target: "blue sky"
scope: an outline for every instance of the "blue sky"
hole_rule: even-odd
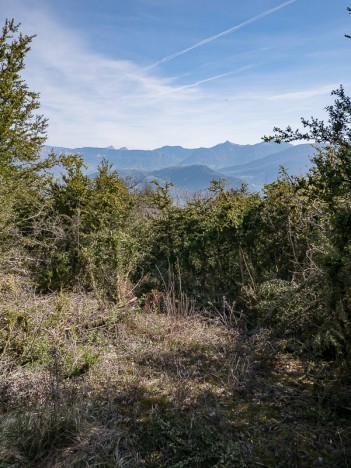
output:
[[[332,102],[330,91],[343,84],[347,93],[351,95],[351,40],[344,38],[345,33],[351,34],[351,16],[345,12],[350,0],[245,0],[110,0],[0,0],[0,18],[13,17],[22,24],[21,29],[26,34],[37,34],[27,59],[25,78],[32,90],[41,92],[41,112],[49,119],[48,144],[68,147],[91,146],[108,146],[149,149],[167,145],[181,145],[185,147],[211,146],[227,140],[241,144],[258,142],[264,134],[271,133],[273,126],[299,125],[300,116],[325,118],[323,108]]]

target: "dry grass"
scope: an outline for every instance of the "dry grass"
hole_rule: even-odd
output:
[[[192,302],[183,298],[179,304],[172,298],[164,298],[174,307],[166,313],[158,313],[158,307],[148,307],[147,311],[140,309],[134,301],[134,306],[103,304],[91,296],[78,294],[38,296],[14,277],[2,278],[0,286],[0,348],[1,352],[0,403],[0,467],[75,467],[88,466],[125,467],[148,466],[153,467],[314,466],[348,466],[351,455],[351,429],[349,404],[350,384],[344,380],[341,393],[335,392],[336,377],[328,364],[317,364],[307,358],[286,352],[287,344],[271,340],[268,330],[247,331],[239,328],[240,322],[232,305],[227,316],[221,309],[216,320],[197,314]]]

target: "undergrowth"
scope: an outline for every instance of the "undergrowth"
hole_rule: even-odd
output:
[[[345,378],[341,381],[328,363],[302,353],[294,341],[273,339],[269,329],[246,329],[240,325],[241,315],[236,313],[235,307],[224,303],[222,310],[198,312],[189,300],[183,300],[184,308],[174,306],[173,297],[165,297],[163,302],[169,305],[168,313],[158,310],[159,299],[142,305],[135,301],[117,304],[103,303],[92,296],[74,293],[39,296],[13,276],[1,281],[1,304],[0,453],[1,467],[148,466],[152,467],[347,466],[351,453],[351,429],[349,404],[350,384]]]

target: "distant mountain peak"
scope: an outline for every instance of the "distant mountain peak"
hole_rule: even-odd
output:
[[[226,141],[218,144],[212,147],[212,148],[217,149],[221,148],[222,149],[228,149],[232,150],[232,149],[240,147],[241,145],[234,143],[233,143],[228,140]]]
[[[105,147],[105,149],[110,149],[114,150],[116,148],[112,145],[108,145],[110,146]]]
[[[159,148],[154,149],[156,150],[165,149],[183,149],[183,147],[179,145],[166,145]]]

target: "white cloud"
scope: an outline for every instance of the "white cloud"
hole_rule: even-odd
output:
[[[59,25],[50,12],[44,9],[36,10],[33,4],[18,0],[13,0],[12,6],[18,13],[23,24],[20,30],[29,34],[36,33],[28,59],[25,77],[31,89],[41,92],[42,113],[49,118],[49,144],[68,147],[91,146],[126,146],[130,148],[152,148],[168,144],[192,147],[213,145],[221,141],[229,140],[239,143],[255,143],[275,126],[299,125],[299,116],[317,112],[325,106],[331,87],[324,85],[315,92],[306,85],[294,83],[285,78],[291,71],[265,75],[247,73],[250,68],[256,66],[250,53],[250,65],[244,65],[233,71],[225,72],[194,80],[189,76],[189,84],[184,83],[184,78],[155,76],[153,69],[146,71],[131,61],[114,59],[100,55],[93,51],[80,35]],[[5,13],[0,3],[0,16],[14,16]],[[209,82],[214,83],[207,88]]]
[[[170,126],[176,125],[172,119],[189,109],[197,98],[195,91],[179,90],[171,79],[157,77],[144,73],[139,73],[140,68],[131,62],[124,60],[114,60],[96,54],[88,49],[79,36],[59,26],[47,14],[23,9],[21,15],[24,19],[22,29],[36,30],[37,35],[32,44],[32,50],[28,56],[25,77],[31,89],[40,91],[43,112],[49,119],[49,143],[68,146],[87,145],[101,145],[111,141],[117,144],[133,146],[138,145],[149,145],[157,138],[149,132],[153,122],[159,126],[154,132],[161,131],[163,125],[168,121]]]
[[[325,85],[315,88],[311,89],[285,93],[268,96],[266,99],[272,101],[282,101],[286,102],[293,101],[299,101],[309,99],[315,97],[321,96],[325,96],[330,94],[331,90],[335,89],[340,85],[337,83],[333,83],[331,84]]]

